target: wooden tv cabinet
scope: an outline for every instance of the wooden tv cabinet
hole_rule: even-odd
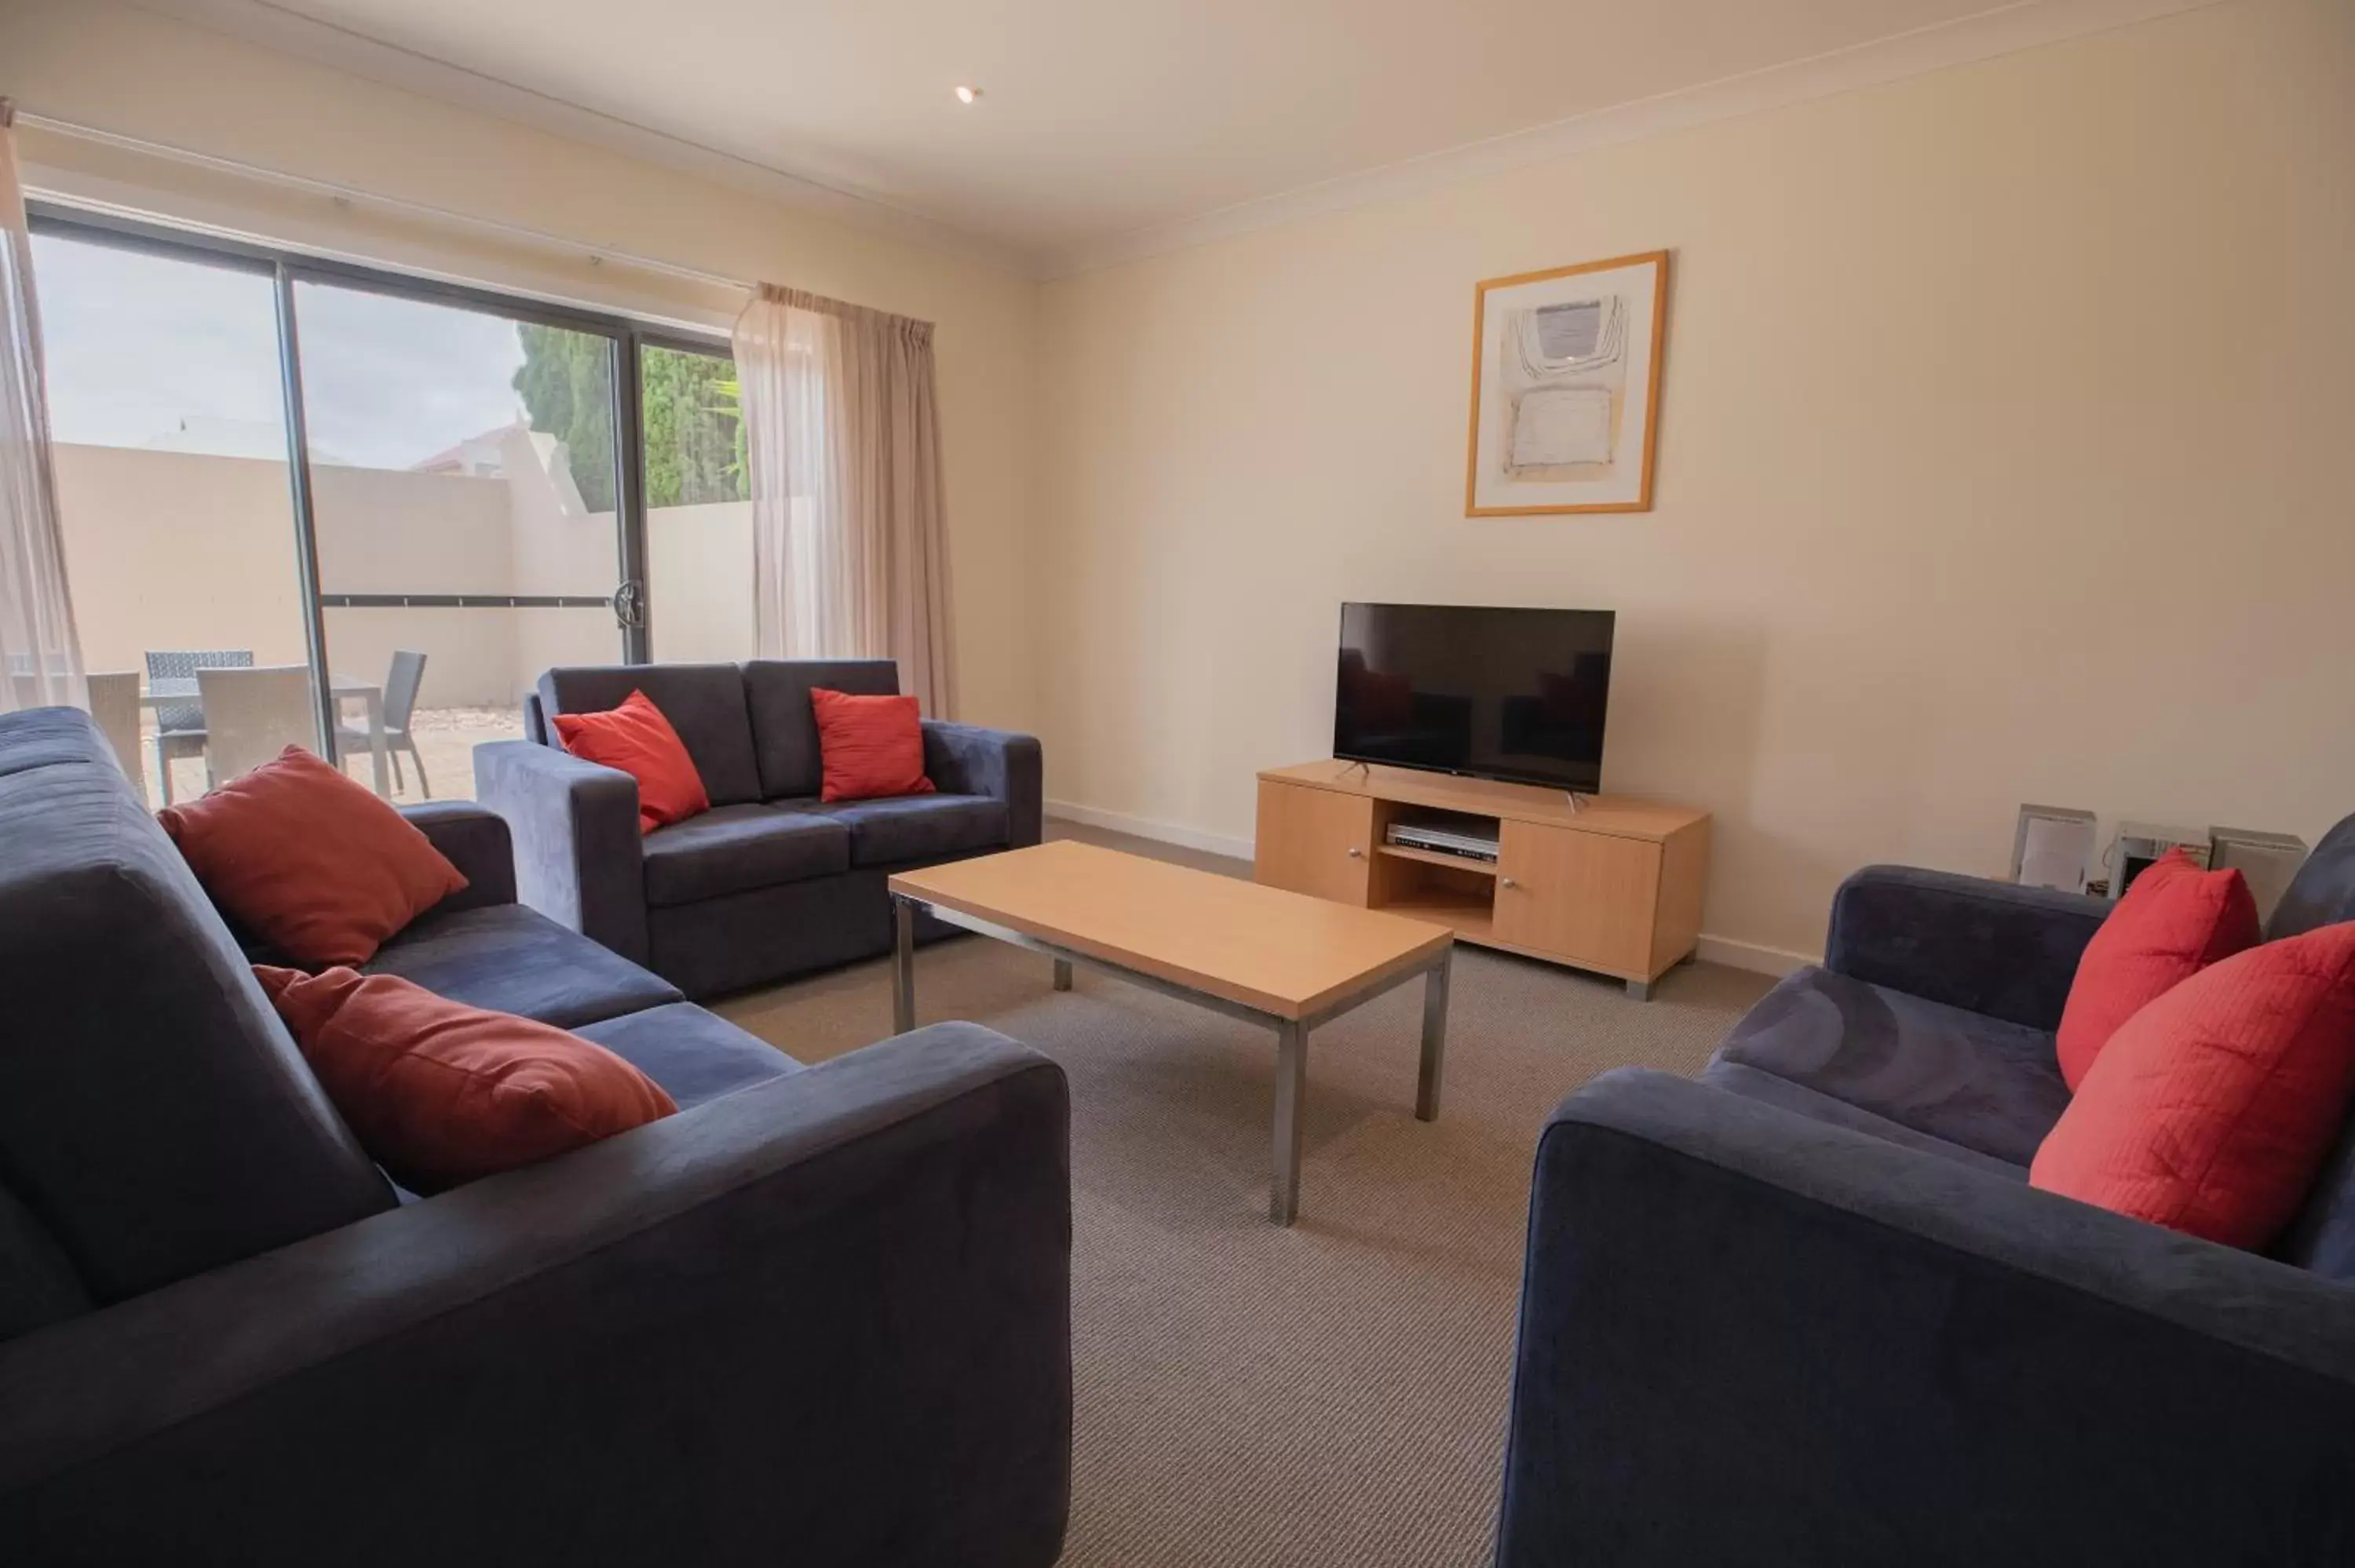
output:
[[[1627,797],[1591,796],[1575,809],[1564,790],[1327,759],[1259,774],[1254,878],[1261,883],[1352,905],[1408,915],[1453,927],[1459,939],[1620,978],[1636,1000],[1647,1000],[1654,981],[1694,951],[1700,926],[1710,828],[1709,813]],[[1497,835],[1500,854],[1494,863],[1385,842],[1388,827],[1403,818],[1450,821]]]

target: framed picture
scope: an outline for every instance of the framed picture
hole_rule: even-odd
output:
[[[1650,510],[1668,255],[1659,251],[1485,281],[1476,287],[1471,418],[1467,457],[1466,516],[1480,516]]]

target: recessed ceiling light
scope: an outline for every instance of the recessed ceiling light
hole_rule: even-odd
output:
[[[982,95],[981,89],[969,85],[959,85],[954,88],[955,97],[964,104],[970,105],[975,102]]]

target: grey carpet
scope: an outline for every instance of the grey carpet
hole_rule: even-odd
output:
[[[1046,959],[972,937],[922,949],[916,969],[919,1019],[973,1018],[1049,1054],[1067,1068],[1073,1100],[1075,1446],[1069,1568],[1148,1568],[1156,1564],[1473,1565],[1489,1562],[1531,1159],[1538,1128],[1558,1100],[1599,1071],[1631,1063],[1694,1074],[1766,980],[1707,964],[1678,969],[1641,1005],[1612,983],[1474,948],[1457,950],[1440,1119],[1412,1119],[1422,990],[1412,983],[1313,1034],[1299,1223],[1288,1232],[1267,1224],[1273,1033],[1082,970],[1072,994],[1052,993]],[[890,1033],[887,967],[879,961],[748,996],[719,1010],[805,1062],[835,1056]],[[1248,868],[1099,832],[1064,830],[1071,835],[1222,870]]]

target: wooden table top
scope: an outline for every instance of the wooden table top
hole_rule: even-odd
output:
[[[891,875],[890,891],[963,913],[1071,950],[1286,1019],[1301,1019],[1389,978],[1425,967],[1454,940],[1448,928],[1404,916],[1351,906],[1076,842],[1059,841]]]

